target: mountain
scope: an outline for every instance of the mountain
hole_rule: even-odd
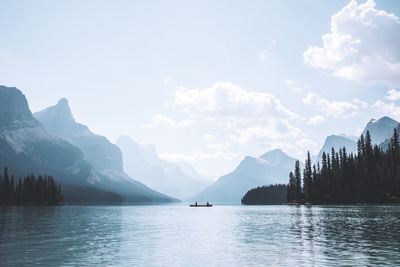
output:
[[[367,131],[370,131],[371,139],[373,144],[377,144],[384,148],[387,148],[390,139],[393,133],[393,129],[397,127],[399,130],[399,123],[396,121],[386,116],[377,120],[373,119],[369,121],[362,133],[365,137]],[[331,135],[326,138],[323,146],[320,151],[317,158],[318,161],[321,162],[323,152],[331,154],[332,147],[334,147],[335,151],[338,151],[340,147],[346,147],[346,151],[349,153],[357,153],[357,142],[353,140],[342,135]]]
[[[331,135],[326,138],[324,143],[319,153],[317,158],[318,162],[321,162],[323,152],[331,154],[332,147],[334,148],[336,152],[338,152],[340,148],[345,147],[348,154],[349,153],[356,153],[357,151],[357,145],[356,141],[350,139],[344,136],[338,135]]]
[[[366,132],[369,131],[371,136],[372,143],[375,144],[380,144],[391,137],[393,134],[393,129],[397,127],[400,123],[395,120],[394,120],[389,117],[385,116],[377,120],[373,119],[371,119],[368,123],[362,133],[365,137]]]
[[[387,150],[389,147],[389,145],[391,141],[391,137],[390,137],[380,144],[379,143],[379,147],[383,149],[383,150]],[[400,134],[400,124],[398,124],[396,128],[398,134],[399,132]],[[393,136],[393,133],[392,134]]]
[[[8,167],[10,172],[14,174],[17,178],[25,176],[30,173],[52,175],[62,184],[64,196],[67,201],[82,202],[121,202],[120,195],[104,190],[100,190],[92,187],[85,179],[90,173],[90,165],[84,160],[82,152],[75,146],[64,140],[54,137],[47,132],[40,123],[32,115],[25,97],[20,90],[14,87],[10,87],[0,86],[0,167]]]
[[[103,136],[92,133],[88,127],[75,121],[68,103],[67,99],[62,99],[55,105],[47,108],[34,114],[37,120],[40,121],[48,132],[53,135],[66,140],[81,150],[84,158],[91,165],[91,170],[87,178],[88,182],[92,185],[97,188],[114,192],[121,196],[124,201],[138,203],[170,202],[176,200],[153,190],[133,179],[123,172],[122,154],[119,148],[110,142]]]
[[[34,117],[40,121],[48,132],[54,136],[57,136],[67,140],[79,148],[83,153],[86,160],[97,170],[110,169],[122,171],[122,155],[120,149],[115,145],[109,142],[106,137],[92,133],[87,126],[76,122],[70,109],[67,99],[64,98],[59,100],[57,104],[38,112],[34,113]]]
[[[255,157],[246,156],[240,163],[236,169],[232,172],[219,178],[216,182],[208,187],[199,194],[191,199],[194,201],[206,201],[224,203],[239,203],[244,194],[249,190],[258,186],[280,183],[287,184],[289,172],[293,171],[296,159],[289,156],[279,149],[275,149],[266,153],[257,158]]]
[[[130,175],[137,178],[141,182],[158,191],[180,199],[185,199],[198,193],[206,187],[206,182],[200,179],[202,177],[186,164],[184,169],[188,172],[183,171],[183,168],[177,164],[165,161],[159,158],[153,145],[140,145],[127,136],[122,136],[117,139],[117,144],[122,151],[125,171]]]
[[[193,166],[186,162],[180,161],[176,162],[175,162],[177,166],[179,166],[183,173],[196,180],[203,181],[205,185],[209,183],[204,176],[200,174],[197,170],[193,168]],[[201,191],[200,189],[199,191]]]

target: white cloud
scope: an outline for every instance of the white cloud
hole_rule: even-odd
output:
[[[365,128],[359,127],[354,131],[355,132],[350,133],[350,137],[351,136],[357,137],[354,139],[358,139],[358,137],[360,137]]]
[[[168,106],[174,113],[178,113],[190,122],[195,122],[196,131],[204,141],[201,146],[192,148],[191,152],[164,154],[163,158],[174,161],[179,160],[191,162],[195,161],[220,160],[227,160],[237,159],[238,155],[250,154],[256,151],[272,149],[279,147],[294,156],[304,156],[305,151],[316,147],[314,142],[299,127],[308,120],[296,114],[282,104],[279,98],[271,93],[249,90],[230,82],[218,82],[211,86],[204,88],[178,88]],[[175,124],[164,118],[160,121],[173,125]],[[314,118],[314,123],[321,119],[320,117]]]
[[[229,135],[230,139],[242,145],[246,145],[250,142],[260,142],[260,140],[270,143],[281,140],[287,141],[296,139],[306,136],[300,129],[295,127],[286,121],[271,119],[262,125],[260,124],[246,128],[240,128],[235,131]]]
[[[222,143],[210,142],[212,143],[207,143],[205,146],[207,149],[211,151],[226,152],[228,151],[231,145],[229,142]]]
[[[389,100],[394,101],[400,100],[400,91],[394,90],[396,89],[392,89],[388,91],[387,94],[385,98]]]
[[[295,81],[291,80],[286,80],[285,83],[286,86],[292,91],[297,93],[303,91],[303,88],[300,87],[295,85]]]
[[[294,81],[292,80],[286,80],[285,83],[286,86],[290,87],[294,86]]]
[[[237,156],[236,154],[232,152],[222,151],[215,151],[207,152],[197,151],[197,150],[192,153],[185,154],[183,153],[162,153],[158,156],[161,158],[168,161],[175,162],[183,161],[186,162],[194,162],[208,160],[232,160],[238,157]]]
[[[311,125],[315,125],[324,123],[325,121],[325,117],[324,117],[320,115],[317,115],[313,116],[309,118],[308,117],[307,124]]]
[[[308,137],[301,129],[284,120],[269,119],[261,124],[244,128],[239,128],[229,134],[229,139],[243,146],[247,146],[250,144],[254,144],[260,147],[265,147],[266,149],[279,148],[283,149],[289,153],[296,156],[303,155],[305,151],[310,150],[315,151],[316,143],[310,139]]]
[[[371,106],[374,108],[378,111],[382,112],[384,115],[388,115],[392,117],[397,120],[400,120],[400,106],[394,105],[396,104],[392,102],[390,103],[386,103],[380,100],[378,100]]]
[[[367,102],[366,104],[366,102],[361,100],[357,98],[353,98],[352,101],[353,103],[362,108],[367,108],[369,106]]]
[[[284,107],[280,100],[273,95],[269,93],[246,90],[237,85],[230,82],[219,82],[208,88],[202,89],[191,89],[179,88],[176,92],[172,105],[176,108],[194,115],[210,117],[235,117],[235,118],[275,116],[281,118],[292,119],[299,116]]]
[[[214,135],[210,134],[204,134],[203,137],[204,140],[208,142],[215,142],[217,139]]]
[[[359,107],[355,104],[350,102],[329,100],[322,97],[316,94],[311,92],[307,96],[303,98],[303,103],[307,105],[313,106],[321,112],[327,116],[338,118],[348,118],[353,116],[357,114]]]
[[[179,121],[162,114],[157,114],[153,116],[151,120],[151,124],[145,125],[145,127],[151,127],[155,128],[164,127],[181,128],[190,126],[194,124],[194,120],[187,120],[189,119]]]
[[[268,51],[265,49],[263,49],[260,54],[260,60],[262,61],[266,61],[268,56]]]
[[[351,80],[370,82],[383,82],[387,84],[400,85],[400,51],[399,47],[400,33],[400,18],[383,10],[379,10],[375,8],[375,2],[371,0],[359,5],[357,1],[353,0],[339,12],[332,16],[330,32],[323,35],[323,47],[311,46],[304,52],[304,63],[312,67],[330,71],[333,75],[338,76]]]

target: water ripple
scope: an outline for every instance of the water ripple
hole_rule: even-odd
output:
[[[185,206],[66,206],[62,207],[1,207],[0,212],[0,258],[2,266],[333,266],[400,266],[400,207],[394,206],[261,206],[257,207],[241,206],[218,206],[208,209],[192,209]]]

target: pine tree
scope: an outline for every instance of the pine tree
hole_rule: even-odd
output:
[[[300,201],[302,198],[302,192],[301,181],[301,177],[300,162],[297,160],[295,163],[295,171],[294,175],[295,181],[296,199],[298,201]]]
[[[16,184],[16,186],[13,174],[10,179],[7,166],[4,170],[4,177],[0,179],[0,204],[8,205],[19,204],[27,204],[54,205],[62,203],[64,201],[60,184],[57,184],[51,176],[40,176],[37,178],[32,174],[27,176],[23,179],[20,178]]]
[[[307,157],[305,164],[303,179],[304,189],[305,198],[308,199],[310,199],[310,195],[312,183],[312,171],[310,153],[308,150]]]
[[[296,201],[306,201],[312,203],[346,203],[350,204],[359,203],[386,203],[393,202],[400,203],[400,147],[397,129],[394,129],[393,134],[386,151],[375,145],[373,146],[369,130],[364,137],[363,134],[358,141],[358,150],[357,154],[348,154],[345,147],[341,148],[337,152],[332,148],[331,154],[322,153],[321,168],[314,165],[311,168],[311,160],[308,152],[303,172],[304,178],[304,197],[301,192],[301,172],[298,160],[295,166],[295,172],[289,176],[291,180],[288,185],[293,184],[296,190]]]

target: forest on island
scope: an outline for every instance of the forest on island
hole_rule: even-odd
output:
[[[7,166],[4,170],[3,176],[0,176],[0,205],[58,205],[63,203],[63,195],[61,189],[61,185],[56,183],[52,176],[40,175],[37,178],[34,174],[29,175],[22,179],[15,180],[13,175],[8,174],[8,169]]]
[[[289,174],[289,181],[287,195],[287,203],[331,204],[381,203],[395,203],[400,202],[400,149],[398,132],[395,128],[387,148],[383,148],[372,144],[370,133],[367,131],[365,135],[360,137],[357,143],[357,154],[347,153],[345,146],[336,151],[332,148],[331,153],[323,153],[321,163],[313,164],[310,158],[310,152],[308,154],[303,171],[301,172],[298,160],[295,165],[295,170]]]
[[[287,189],[287,185],[278,184],[276,185],[262,186],[250,190],[245,194],[241,200],[241,203],[245,205],[278,205],[286,203]]]

